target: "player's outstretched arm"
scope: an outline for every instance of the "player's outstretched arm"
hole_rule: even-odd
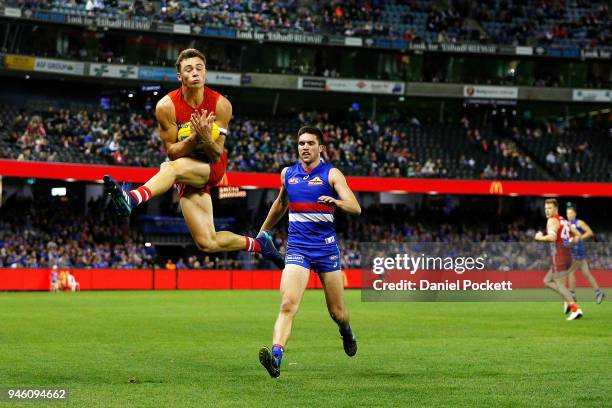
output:
[[[288,207],[288,198],[287,193],[284,182],[285,175],[287,168],[284,168],[281,173],[281,188],[277,197],[273,203],[265,220],[260,229],[260,231],[268,231],[272,229],[280,220],[286,212]]]
[[[361,215],[361,208],[354,194],[348,185],[344,176],[340,170],[334,168],[330,170],[329,179],[330,185],[334,188],[340,199],[334,199],[333,197],[325,196],[320,196],[318,201],[326,204],[333,205],[347,213],[353,215]]]
[[[155,113],[156,118],[159,124],[160,133],[160,137],[163,142],[169,159],[173,160],[190,155],[197,144],[197,137],[193,135],[178,143],[178,128],[175,116],[174,107],[170,98],[166,96],[157,103]]]

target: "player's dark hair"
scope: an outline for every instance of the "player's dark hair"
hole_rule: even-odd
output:
[[[547,204],[551,204],[555,206],[556,208],[560,208],[559,207],[557,200],[553,198],[549,199],[546,199],[545,201],[545,205]]]
[[[577,212],[576,206],[575,204],[571,202],[567,202],[566,205],[566,209],[571,209],[575,212]]]
[[[323,146],[323,135],[322,131],[318,128],[314,126],[302,126],[298,131],[297,137],[299,138],[301,135],[306,133],[315,135],[319,144]]]
[[[188,48],[180,52],[177,58],[176,62],[176,66],[177,72],[180,72],[181,66],[180,66],[182,61],[186,59],[197,57],[201,59],[204,63],[205,67],[206,65],[206,59],[203,53],[196,49],[192,48]]]

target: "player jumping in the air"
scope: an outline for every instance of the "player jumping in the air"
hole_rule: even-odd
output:
[[[584,241],[593,237],[593,232],[589,225],[583,220],[578,219],[576,209],[573,204],[568,203],[566,209],[566,215],[567,219],[576,229],[580,234],[580,236],[571,247],[571,254],[573,261],[569,271],[568,278],[569,288],[575,302],[576,299],[576,284],[575,271],[580,270],[591,286],[595,291],[595,295],[596,303],[599,304],[603,301],[605,294],[598,285],[590,270],[586,257],[586,251]],[[564,302],[564,312],[569,314],[569,305]]]
[[[572,297],[570,292],[565,286],[565,279],[568,274],[572,260],[567,243],[571,243],[580,236],[577,230],[566,220],[558,214],[558,204],[556,199],[547,199],[545,202],[545,213],[547,219],[546,235],[539,231],[535,235],[535,241],[552,243],[552,267],[545,277],[544,280],[545,285],[557,292],[564,301],[568,303],[571,313],[567,320],[573,320],[581,318],[583,314],[581,309]]]
[[[212,201],[210,194],[211,187],[216,186],[225,175],[228,159],[224,146],[232,113],[232,106],[226,98],[206,86],[206,60],[204,55],[196,49],[186,49],[180,53],[176,61],[177,77],[181,83],[181,87],[169,93],[158,102],[155,113],[160,129],[160,135],[170,160],[162,164],[158,173],[136,190],[125,191],[109,176],[104,177],[105,189],[112,199],[120,215],[129,215],[134,207],[169,190],[175,183],[179,183],[180,206],[186,223],[198,248],[205,252],[237,251],[242,250],[261,253],[280,268],[284,268],[284,259],[275,246],[270,235],[264,232],[253,238],[226,231],[216,232],[214,227]]]
[[[266,219],[261,228],[261,232],[265,232],[274,227],[289,208],[289,224],[287,250],[285,259],[286,265],[282,275],[280,287],[282,297],[279,314],[274,326],[272,346],[271,350],[265,347],[260,350],[259,357],[261,363],[272,377],[278,377],[285,346],[290,335],[293,321],[308,283],[311,268],[317,273],[324,289],[327,307],[332,319],[337,323],[343,343],[344,350],[348,356],[354,356],[357,351],[357,344],[349,323],[349,314],[344,301],[344,281],[340,266],[340,256],[333,219],[336,208],[353,215],[358,215],[362,212],[360,206],[341,172],[321,159],[322,145],[322,133],[318,128],[307,126],[298,130],[298,150],[300,161],[294,165],[283,169],[281,173],[281,189],[278,196],[272,205]]]

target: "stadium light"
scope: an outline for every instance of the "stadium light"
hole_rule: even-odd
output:
[[[153,245],[149,242],[147,242],[143,245],[146,247],[150,247]]]
[[[51,196],[57,196],[61,197],[66,196],[67,192],[67,189],[64,187],[56,187],[51,189]]]

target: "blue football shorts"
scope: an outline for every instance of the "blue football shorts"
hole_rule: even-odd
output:
[[[340,264],[340,252],[337,245],[330,245],[330,248],[319,248],[315,249],[309,248],[305,249],[295,248],[288,248],[285,258],[285,264],[291,264],[298,265],[310,270],[311,269],[318,273],[333,272],[341,269]]]

